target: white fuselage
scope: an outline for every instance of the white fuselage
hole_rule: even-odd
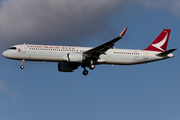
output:
[[[3,56],[7,57],[7,58],[19,60],[36,61],[40,61],[59,62],[67,62],[67,54],[70,53],[78,53],[83,55],[83,51],[84,52],[93,48],[87,47],[81,47],[65,46],[61,46],[41,45],[37,45],[25,44],[21,44],[23,45],[18,45],[12,46],[17,48],[16,50],[10,49],[3,52]],[[173,53],[172,55],[171,53],[166,56],[162,57],[156,55],[161,52],[142,50],[120,49],[109,49],[106,53],[101,55],[95,64],[109,64],[126,65],[137,64],[150,62],[164,59],[174,57]],[[83,64],[83,62],[78,64]]]

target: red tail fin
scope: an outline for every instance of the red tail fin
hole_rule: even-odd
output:
[[[158,36],[150,45],[151,46],[149,46],[144,50],[156,51],[161,52],[165,52],[167,47],[168,42],[171,29],[163,29],[163,30]]]

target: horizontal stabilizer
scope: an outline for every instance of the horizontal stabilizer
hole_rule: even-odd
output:
[[[176,50],[178,49],[170,49],[170,50],[157,54],[157,56],[165,56],[171,53]]]

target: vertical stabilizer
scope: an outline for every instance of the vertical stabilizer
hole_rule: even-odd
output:
[[[163,29],[163,30],[158,36],[150,45],[151,46],[149,46],[144,50],[154,51],[161,52],[165,52],[167,47],[168,42],[171,29]]]

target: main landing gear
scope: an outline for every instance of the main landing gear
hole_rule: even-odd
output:
[[[24,69],[24,64],[25,60],[22,60],[22,65],[19,67],[22,69]]]
[[[83,74],[85,77],[88,73],[88,70],[86,70],[86,66],[82,66],[80,67],[84,68]]]
[[[95,68],[95,64],[94,66],[93,64],[88,67],[92,70]]]
[[[83,73],[84,77],[85,76],[88,74],[88,70],[84,70]]]
[[[91,63],[89,67],[92,71],[95,67],[95,66],[93,62],[93,60],[91,60]]]
[[[86,66],[81,66],[84,68],[83,75],[85,76],[89,73],[87,69],[86,71]],[[92,71],[95,67],[95,65],[91,64],[93,65],[88,66]]]

